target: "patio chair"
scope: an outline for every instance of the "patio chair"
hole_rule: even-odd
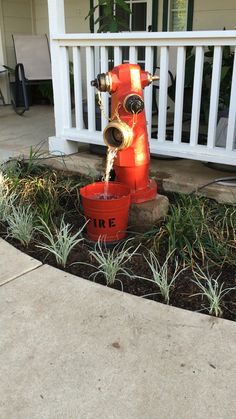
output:
[[[21,116],[25,111],[29,110],[29,99],[28,95],[29,89],[29,85],[36,84],[52,80],[50,54],[48,40],[46,35],[14,35],[12,34],[16,58],[15,77],[15,92],[12,92],[12,103],[15,110]]]
[[[157,132],[158,124],[158,118],[159,114],[158,103],[158,96],[159,86],[159,82],[154,82],[153,85],[153,116],[155,115],[157,119],[157,124],[153,123],[152,124],[152,135],[156,136]],[[168,69],[169,81],[169,86],[173,86],[172,85],[174,81],[174,77],[171,71],[169,70]],[[154,68],[154,74],[159,76],[159,72],[160,68],[159,66]],[[173,122],[167,123],[166,127],[173,127]],[[169,110],[170,106],[167,106],[167,111]]]

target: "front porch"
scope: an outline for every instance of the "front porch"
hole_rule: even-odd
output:
[[[54,120],[53,107],[47,106],[32,106],[29,111],[22,117],[16,115],[11,106],[1,107],[0,108],[1,131],[0,146],[0,153],[1,161],[23,155],[27,157],[29,154],[31,145],[35,149],[40,148],[40,152],[46,157],[45,163],[49,164],[59,169],[90,174],[97,178],[103,174],[105,165],[105,156],[99,156],[91,153],[88,144],[83,143],[79,143],[79,151],[76,155],[59,157],[48,159],[48,142],[47,138],[54,135]],[[151,163],[150,168],[151,176],[157,179],[159,186],[159,191],[188,193],[216,179],[231,176],[236,176],[236,172],[230,173],[213,169],[208,167],[201,162],[188,159],[161,159],[151,155]],[[232,203],[236,203],[236,188],[232,186],[219,185],[215,183],[203,189],[201,192],[207,196],[215,199],[219,202]]]
[[[129,47],[129,62],[136,63],[138,46],[145,46],[145,69],[152,74],[155,48],[159,51],[160,76],[158,106],[158,127],[156,131],[152,131],[153,121],[153,96],[152,85],[145,89],[145,102],[151,153],[158,155],[165,155],[235,165],[236,160],[235,139],[236,106],[233,93],[236,89],[236,61],[235,59],[231,85],[231,95],[229,99],[229,106],[226,110],[227,114],[227,123],[224,128],[225,136],[221,142],[218,134],[220,84],[221,80],[223,47],[227,45],[235,48],[236,42],[235,31],[227,32],[172,34],[160,34],[156,33],[144,34],[108,34],[84,35],[78,34],[62,34],[55,30],[51,42],[56,128],[56,136],[50,139],[50,152],[75,153],[79,142],[102,144],[102,132],[96,129],[95,90],[90,84],[97,72],[106,72],[109,68],[108,46],[112,46],[114,53],[114,66],[124,62],[122,56],[122,46]],[[209,115],[206,122],[207,135],[204,143],[200,141],[199,133],[205,48],[209,45],[214,45],[214,54],[209,101]],[[195,65],[192,95],[191,121],[187,138],[183,138],[183,107],[186,54],[186,49],[188,45],[195,47]],[[172,105],[174,114],[172,136],[168,136],[167,125],[169,51],[173,47],[177,48],[175,101]],[[109,115],[108,94],[102,93],[104,111],[101,115],[101,129],[103,130],[107,123],[106,115]],[[88,117],[88,128],[83,127],[83,91],[87,97]],[[75,125],[73,125],[71,115],[71,93],[74,97],[75,105]],[[70,55],[72,58],[74,73],[72,86],[69,74],[69,67]]]

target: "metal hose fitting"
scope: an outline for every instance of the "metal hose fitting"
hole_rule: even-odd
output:
[[[133,134],[132,130],[129,125],[125,123],[117,121],[113,121],[108,124],[104,130],[103,135],[104,141],[107,146],[111,148],[120,150],[126,148],[128,148],[132,143],[133,138]]]
[[[110,84],[110,80],[109,75],[108,73],[102,73],[97,75],[96,79],[95,79],[91,81],[91,86],[96,87],[99,91],[104,92],[110,92],[110,88],[111,88]]]

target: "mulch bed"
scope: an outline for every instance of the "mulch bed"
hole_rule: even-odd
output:
[[[135,278],[138,276],[143,276],[149,278],[152,276],[143,256],[147,251],[146,247],[142,246],[139,250],[138,255],[134,255],[128,266],[132,273],[132,278],[122,276],[119,277],[123,284],[123,291],[138,296],[154,293],[156,294],[147,298],[163,303],[163,299],[157,289],[156,285],[142,279]],[[200,291],[194,283],[190,280],[194,278],[190,268],[188,268],[178,277],[172,289],[170,297],[170,305],[189,310],[208,314],[206,307],[208,301],[202,300],[201,296],[194,296],[192,295]],[[83,262],[92,263],[89,253],[91,249],[91,244],[85,242],[83,245],[77,245],[71,252],[65,271],[83,278],[87,280],[91,280],[90,275],[94,272],[94,268],[76,262]],[[1,223],[0,230],[0,236],[20,250],[26,253],[32,257],[57,268],[62,269],[58,267],[53,256],[42,250],[37,248],[36,243],[33,243],[30,248],[26,248],[17,241],[6,237],[6,227]],[[220,281],[223,282],[225,287],[234,287],[236,284],[236,267],[226,265],[222,269],[214,266],[213,270],[215,277],[221,272]],[[236,321],[236,291],[232,291],[224,297],[222,306],[223,310],[223,318]],[[78,216],[77,222],[74,215],[71,220],[68,216],[66,221],[75,224],[75,232],[81,221]],[[106,285],[103,275],[99,274],[96,278],[96,282],[101,284]],[[121,284],[117,281],[111,288],[121,290]]]

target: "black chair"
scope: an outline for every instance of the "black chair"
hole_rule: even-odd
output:
[[[158,120],[159,111],[158,106],[158,99],[157,95],[159,88],[159,84],[153,83],[153,102],[152,100],[153,106],[153,115],[156,115]],[[174,77],[171,71],[169,69],[168,71],[169,76],[170,80],[170,84],[169,87],[173,86],[174,82]],[[157,124],[152,124],[152,130],[156,135],[156,130],[158,126],[158,122]],[[154,68],[154,74],[157,74],[160,69],[160,67],[158,66]],[[167,127],[171,127],[173,126],[173,122],[166,124]],[[167,110],[168,111],[170,107],[168,105]]]

